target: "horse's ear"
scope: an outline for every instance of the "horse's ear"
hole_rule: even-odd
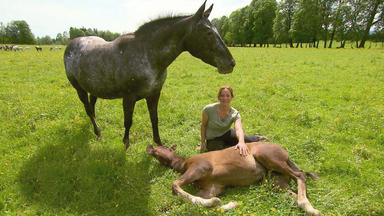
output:
[[[177,147],[177,145],[175,144],[171,147],[172,151],[175,151]]]
[[[207,18],[208,18],[212,10],[213,6],[213,4],[208,8],[210,9],[207,9],[204,13],[204,17]]]
[[[197,23],[204,15],[204,12],[205,8],[206,0],[205,0],[203,4],[194,15],[193,17],[193,21],[194,19]]]

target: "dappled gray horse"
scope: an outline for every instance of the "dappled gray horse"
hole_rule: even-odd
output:
[[[97,98],[111,99],[123,98],[124,119],[125,133],[123,140],[125,147],[129,148],[129,131],[132,124],[132,116],[136,100],[146,99],[152,125],[154,143],[162,145],[158,130],[158,119],[157,108],[161,90],[167,74],[166,68],[184,51],[188,51],[194,56],[213,66],[218,68],[219,73],[230,73],[235,65],[235,61],[216,30],[208,20],[213,5],[205,11],[205,2],[194,15],[188,16],[162,18],[145,24],[138,29],[134,34],[123,35],[111,42],[107,42],[101,38],[92,36],[75,38],[67,46],[64,56],[64,62],[67,76],[70,82],[77,92],[94,127],[95,134],[100,138],[101,134],[95,118],[95,105]]]

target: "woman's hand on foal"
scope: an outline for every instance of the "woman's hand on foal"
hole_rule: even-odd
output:
[[[240,153],[240,155],[245,157],[246,156],[249,154],[250,154],[250,152],[246,144],[244,143],[239,143],[235,146],[235,150],[239,149]]]

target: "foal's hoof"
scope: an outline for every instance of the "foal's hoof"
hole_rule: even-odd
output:
[[[236,202],[231,201],[233,202],[230,202],[227,204],[220,207],[219,209],[223,209],[225,211],[232,209],[238,206],[240,204]]]
[[[211,207],[212,206],[213,206],[217,205],[221,203],[221,200],[220,199],[216,197],[213,197],[210,199],[212,203]]]

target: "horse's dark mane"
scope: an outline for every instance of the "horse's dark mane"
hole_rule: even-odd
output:
[[[150,35],[159,30],[159,28],[163,28],[167,26],[172,25],[185,18],[190,16],[175,16],[169,15],[171,16],[161,17],[156,19],[148,22],[140,26],[135,32],[135,36]]]

